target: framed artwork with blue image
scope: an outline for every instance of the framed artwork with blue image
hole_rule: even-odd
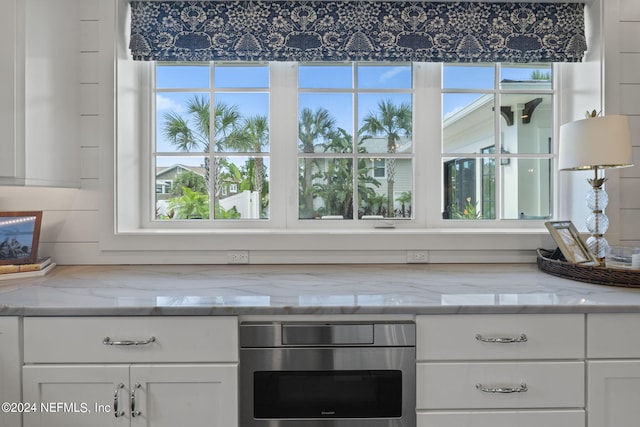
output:
[[[24,264],[35,263],[38,258],[38,249],[42,217],[42,211],[18,211],[14,212],[0,212],[0,265],[17,264]]]

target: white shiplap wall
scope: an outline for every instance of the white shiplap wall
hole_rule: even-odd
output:
[[[618,61],[612,60],[606,67],[606,75],[607,89],[610,89],[611,97],[606,96],[606,110],[609,114],[614,113],[629,115],[632,129],[632,139],[634,147],[634,167],[620,170],[620,219],[621,223],[620,236],[621,243],[626,246],[640,246],[640,0],[620,0],[617,15],[614,10],[612,19],[618,28],[617,37],[610,37],[615,46],[607,45],[607,49],[618,57]]]
[[[105,85],[111,84],[108,80],[112,73],[99,65],[111,62],[101,57],[100,46],[104,46],[105,41],[101,39],[101,30],[106,30],[100,20],[101,14],[110,13],[103,0],[77,0],[80,23],[80,50],[79,54],[80,74],[79,88],[69,91],[77,93],[81,107],[78,132],[80,143],[80,189],[0,187],[0,210],[44,210],[40,249],[41,255],[52,255],[59,264],[157,263],[175,260],[169,252],[119,251],[100,251],[100,230],[105,228],[101,222],[110,217],[103,209],[111,203],[105,203],[105,198],[113,197],[100,189],[111,186],[99,181],[100,169],[113,154],[101,141],[101,131],[113,125],[103,118],[111,103],[100,102],[100,94],[105,92]],[[616,63],[607,66],[607,87],[612,95],[620,94],[613,99],[607,99],[606,108],[609,114],[617,112],[630,115],[632,119],[636,163],[640,164],[640,2],[636,0],[618,0],[605,0],[605,9],[615,3],[616,18],[606,24],[619,28],[619,36],[607,41],[606,49],[613,48],[616,53]],[[640,166],[621,170],[620,191],[622,198],[620,204],[621,234],[626,245],[640,245]],[[362,253],[353,253],[353,262],[365,262]],[[194,262],[203,262],[194,257]]]
[[[52,255],[57,263],[65,264],[99,263],[101,259],[98,248],[99,194],[98,189],[99,159],[98,134],[99,104],[96,89],[100,83],[101,72],[98,68],[99,12],[100,0],[75,0],[80,26],[62,25],[56,28],[56,32],[75,31],[71,28],[78,28],[79,34],[69,34],[72,38],[78,40],[79,81],[76,87],[64,89],[65,96],[79,100],[79,128],[77,132],[80,148],[80,189],[13,187],[0,187],[0,210],[6,211],[27,210],[43,210],[43,222],[40,241],[40,256]],[[65,2],[65,8],[70,6],[69,2]],[[27,127],[38,124],[27,123]],[[59,37],[58,33],[49,37]],[[52,80],[51,85],[57,84]]]

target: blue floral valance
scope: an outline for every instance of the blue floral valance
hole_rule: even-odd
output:
[[[245,60],[286,61],[340,61],[355,60],[378,61],[476,62],[579,62],[586,49],[584,26],[584,4],[518,3],[387,1],[225,1],[131,1],[131,54],[137,60],[180,61]]]

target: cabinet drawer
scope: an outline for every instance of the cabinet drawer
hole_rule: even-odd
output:
[[[560,408],[584,408],[584,379],[585,375],[583,362],[540,362],[534,363],[514,362],[494,363],[417,363],[417,409],[441,409]],[[526,385],[526,391],[506,393],[482,391],[479,387],[486,389],[502,389],[521,390]]]
[[[640,357],[640,313],[624,313],[606,314],[587,314],[587,358],[636,358]]]
[[[175,362],[238,362],[238,344],[237,319],[233,317],[168,317],[28,317],[24,319],[24,363],[98,363]]]
[[[533,315],[448,315],[418,316],[416,320],[417,326],[417,360],[460,360],[576,359],[584,357],[585,338],[584,327],[584,315],[580,314],[538,314]]]
[[[512,411],[490,412],[449,412],[417,413],[417,427],[458,427],[462,426],[471,427],[511,427],[515,426],[522,427],[585,427],[585,415],[584,411],[578,410],[572,411]]]

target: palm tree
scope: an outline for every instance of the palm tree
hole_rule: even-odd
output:
[[[299,122],[299,128],[298,137],[301,144],[301,149],[303,153],[314,153],[315,149],[314,142],[320,138],[329,139],[334,132],[336,122],[327,109],[322,108],[318,108],[315,112],[308,108],[304,108],[301,112]],[[313,205],[313,191],[312,187],[313,175],[313,158],[305,156],[304,160],[303,181],[302,196],[304,200],[304,212],[300,212],[300,217],[312,217],[314,212]]]
[[[210,123],[211,119],[210,110],[210,103],[208,97],[204,95],[200,96],[195,95],[186,102],[186,118],[179,113],[174,111],[163,114],[162,134],[179,150],[185,152],[200,151],[204,153],[210,153]],[[216,150],[220,152],[224,149],[227,137],[236,129],[240,119],[240,114],[237,106],[219,103],[214,106],[214,128],[213,139],[216,145]],[[208,187],[210,182],[210,166],[209,157],[205,157],[205,176]],[[220,190],[216,182],[216,191]],[[214,172],[217,181],[218,174]]]
[[[268,146],[269,142],[269,124],[267,116],[257,115],[243,120],[239,130],[228,138],[229,143],[234,145],[237,150],[254,153],[261,153],[264,148]],[[261,196],[265,176],[264,159],[257,156],[254,161],[252,181],[252,191],[256,191]]]
[[[401,205],[401,216],[404,217],[410,217],[411,215],[412,203],[412,192],[410,191],[405,191],[396,199]],[[407,210],[407,205],[408,207],[408,213]]]
[[[383,136],[387,138],[387,153],[392,154],[396,153],[397,143],[403,137],[410,137],[412,132],[412,112],[410,103],[402,103],[398,107],[389,99],[378,102],[378,112],[370,112],[364,119],[364,123],[359,132],[363,139],[372,138],[378,136]],[[394,199],[393,194],[395,178],[395,159],[391,157],[386,159],[387,191],[387,214],[391,216],[394,211],[393,206]]]

